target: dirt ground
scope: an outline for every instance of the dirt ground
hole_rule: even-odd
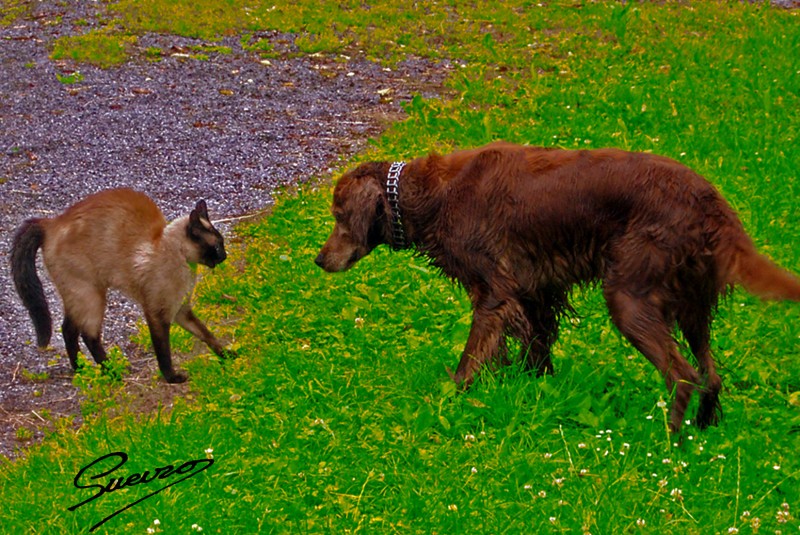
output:
[[[81,425],[79,391],[72,384],[73,374],[64,354],[58,326],[54,332],[52,350],[37,351],[33,328],[9,280],[8,252],[12,235],[24,218],[52,216],[86,195],[108,187],[128,186],[148,193],[170,219],[187,213],[201,197],[207,200],[212,218],[229,237],[236,219],[269,209],[275,188],[328,176],[341,160],[366,147],[366,141],[403,116],[401,104],[417,93],[436,97],[451,65],[410,60],[392,70],[360,59],[328,56],[265,60],[242,49],[236,37],[220,43],[233,49],[231,54],[210,53],[207,61],[188,58],[190,47],[204,43],[174,36],[150,35],[140,37],[138,47],[160,47],[164,56],[158,63],[140,60],[106,70],[49,59],[49,44],[58,36],[89,32],[97,23],[98,2],[36,1],[33,13],[0,30],[0,209],[0,319],[0,454],[13,458],[44,436],[54,419],[65,418]],[[186,392],[188,385],[169,385],[159,379],[155,359],[130,341],[140,315],[136,305],[117,294],[111,294],[104,332],[105,346],[118,345],[132,364],[124,383],[143,409],[161,404],[168,407],[173,396]],[[269,38],[277,50],[292,51],[293,36],[269,31],[256,37]],[[60,302],[48,280],[43,276],[55,326],[61,325]],[[70,84],[58,79],[72,76],[81,80]]]

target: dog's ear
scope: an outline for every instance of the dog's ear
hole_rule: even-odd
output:
[[[355,200],[355,204],[358,208],[357,212],[354,212],[351,222],[351,231],[354,238],[363,243],[367,244],[371,229],[375,227],[376,223],[380,223],[386,212],[386,199],[379,181],[373,176],[365,176],[360,179]]]

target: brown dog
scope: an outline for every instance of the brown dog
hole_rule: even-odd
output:
[[[718,397],[721,385],[709,347],[710,323],[719,295],[738,283],[761,298],[800,300],[800,280],[757,253],[734,212],[707,181],[683,165],[663,157],[611,149],[572,151],[496,143],[480,148],[414,159],[400,170],[386,162],[365,163],[342,176],[335,189],[332,211],[337,223],[315,262],[329,273],[346,270],[381,243],[397,249],[414,246],[446,274],[464,286],[473,302],[473,324],[454,379],[468,387],[481,365],[503,354],[505,333],[520,339],[526,366],[538,373],[553,371],[549,350],[557,336],[559,317],[568,307],[567,297],[572,285],[600,280],[613,322],[629,341],[657,367],[675,396],[671,410],[671,430],[678,432],[690,397],[695,388],[702,393],[696,421],[700,429],[716,423],[720,413]],[[699,372],[680,354],[671,333],[678,324],[698,362]]]

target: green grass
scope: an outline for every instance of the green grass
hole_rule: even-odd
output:
[[[29,12],[29,5],[23,0],[0,0],[0,27],[10,26],[17,19],[25,14]]]
[[[70,59],[74,61],[93,64],[105,68],[120,64],[127,60],[129,56],[128,52],[136,43],[135,37],[110,34],[103,30],[72,37],[64,37],[57,40],[50,56],[55,60]]]
[[[762,302],[738,291],[720,306],[712,341],[724,381],[722,425],[702,432],[686,425],[680,445],[667,434],[663,404],[668,398],[659,375],[613,329],[597,289],[575,292],[576,318],[565,319],[554,355],[556,376],[535,380],[515,368],[484,376],[467,394],[456,394],[444,366],[455,367],[470,325],[468,299],[417,257],[380,248],[344,275],[323,274],[312,262],[333,223],[327,211],[332,187],[324,182],[284,196],[266,221],[239,226],[229,262],[205,276],[198,290],[199,313],[233,341],[242,358],[228,363],[203,355],[185,364],[192,375],[191,393],[177,399],[173,410],[150,415],[108,410],[103,403],[114,384],[84,374],[75,382],[90,394],[87,422],[76,434],[64,425],[23,460],[5,465],[0,477],[0,515],[9,531],[77,532],[156,488],[136,487],[116,492],[71,513],[66,508],[89,495],[71,485],[77,471],[99,455],[122,450],[131,456],[125,475],[213,454],[211,469],[132,508],[96,531],[194,533],[193,523],[207,532],[615,533],[797,533],[800,489],[800,306]],[[799,269],[800,186],[797,181],[800,77],[800,31],[797,13],[739,3],[538,5],[530,2],[438,2],[414,14],[404,2],[315,3],[303,1],[247,5],[222,2],[122,2],[115,4],[126,32],[165,31],[211,39],[218,35],[273,27],[297,33],[311,52],[357,51],[390,64],[409,54],[461,63],[446,83],[453,98],[411,101],[407,120],[395,125],[358,159],[397,159],[502,139],[568,148],[612,146],[663,153],[707,175],[734,205],[760,248],[784,266]],[[159,8],[215,14],[217,26],[164,15]],[[189,351],[190,338],[176,332],[174,345]]]

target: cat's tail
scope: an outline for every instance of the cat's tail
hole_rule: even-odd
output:
[[[36,261],[38,249],[42,246],[45,235],[42,219],[33,218],[25,221],[19,228],[13,238],[10,256],[11,271],[16,290],[20,297],[23,304],[27,309],[33,322],[37,337],[37,343],[40,348],[48,347],[52,332],[52,319],[41,281],[37,272]]]

